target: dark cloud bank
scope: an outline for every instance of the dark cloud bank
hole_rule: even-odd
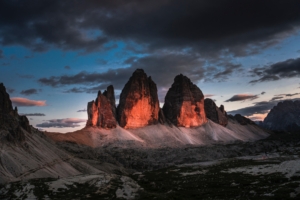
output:
[[[64,119],[57,119],[47,120],[46,122],[39,124],[36,125],[36,127],[43,128],[49,128],[53,127],[58,128],[64,128],[69,127],[73,128],[81,126],[80,125],[80,123],[83,123],[87,121],[83,119],[73,118],[66,118]]]
[[[38,94],[38,90],[33,88],[32,89],[24,90],[21,91],[20,94],[27,95],[27,96],[35,94]]]
[[[20,113],[20,115],[31,116],[47,116],[43,113]]]
[[[267,81],[274,81],[286,78],[295,78],[300,77],[300,58],[295,58],[297,59],[290,59],[280,62],[278,62],[269,66],[264,67],[260,68],[256,68],[252,70],[252,74],[261,78],[254,80],[250,81],[250,83],[264,82]]]
[[[186,1],[176,0],[164,0],[160,1],[146,0],[142,1],[134,0],[121,1],[115,0],[88,1],[30,0],[3,0],[0,4],[0,45],[22,45],[37,51],[45,51],[52,47],[56,47],[65,50],[83,50],[87,52],[102,50],[106,43],[113,40],[133,41],[140,44],[144,48],[150,51],[169,48],[176,49],[189,48],[202,54],[227,53],[233,53],[237,55],[243,55],[256,52],[263,48],[276,43],[288,34],[292,33],[298,28],[300,19],[299,10],[300,4],[298,0],[283,1],[279,0],[268,1],[254,0],[245,0],[241,2],[233,0]]]

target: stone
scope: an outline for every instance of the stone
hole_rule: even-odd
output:
[[[270,110],[270,111],[266,117],[263,122],[263,127],[267,128],[268,129],[280,131],[300,131],[300,101],[298,100],[294,101],[290,100],[286,100],[282,102],[280,102]]]
[[[222,105],[218,108],[215,103],[212,99],[206,98],[204,101],[204,105],[206,116],[206,117],[214,122],[223,126],[224,126],[225,128],[228,123],[227,114],[225,110],[224,111],[224,106]]]
[[[207,122],[207,120],[204,108],[204,96],[202,92],[196,85],[191,82],[189,78],[180,74],[175,77],[174,82],[171,87],[168,91],[165,98],[165,102],[163,107],[163,111],[166,118],[172,123],[177,126],[188,127],[196,127],[201,125]]]
[[[88,118],[87,122],[87,126],[95,126],[107,129],[115,128],[117,125],[117,123],[113,109],[114,98],[112,98],[112,96],[114,97],[114,92],[112,87],[112,91],[111,88],[106,90],[106,96],[99,91],[97,97],[95,101],[88,102],[87,108]],[[107,96],[109,96],[109,100]]]
[[[129,80],[124,87],[120,95],[119,104],[117,110],[117,119],[121,127],[128,128],[136,128],[143,127],[149,125],[158,123],[159,113],[159,102],[157,92],[157,88],[151,77],[147,77],[147,74],[141,69],[137,69],[132,75]]]

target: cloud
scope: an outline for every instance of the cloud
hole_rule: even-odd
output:
[[[296,96],[294,95],[299,95],[300,93],[294,93],[292,94],[286,94],[287,97]]]
[[[228,110],[228,114],[233,114],[231,115],[240,114],[244,116],[250,116],[254,114],[263,114],[268,113],[270,109],[274,107],[277,103],[278,102],[272,101],[274,102],[260,101],[262,102],[257,102],[252,106],[247,107],[235,110],[229,111]]]
[[[0,65],[3,66],[9,66],[11,64],[7,62],[4,62]]]
[[[269,111],[271,109],[280,102],[285,101],[283,100],[278,100],[279,99],[275,100],[266,101],[256,102],[252,104],[254,105],[247,107],[235,110],[228,111],[227,113],[230,114],[234,115],[236,114],[240,114],[244,116],[252,116],[256,114],[267,114]],[[295,98],[293,99],[289,99],[292,100],[299,100],[299,98]]]
[[[27,55],[23,57],[26,59],[33,58],[35,56],[33,55]]]
[[[0,49],[0,59],[4,58],[3,52],[4,51]]]
[[[21,113],[18,115],[31,116],[47,116],[43,113]]]
[[[26,74],[28,75],[24,74],[17,74],[20,78],[29,79],[35,78],[34,77],[33,75]]]
[[[253,76],[257,76],[260,78],[251,81],[248,83],[253,83],[271,81],[275,81],[280,80],[286,78],[295,78],[300,77],[300,58],[295,58],[297,59],[290,59],[280,62],[278,62],[269,66],[258,68],[253,69],[251,72]]]
[[[223,64],[225,68],[224,70],[220,72],[215,74],[213,78],[216,79],[220,79],[224,80],[228,79],[228,76],[232,74],[238,70],[242,70],[241,65],[242,64],[225,63],[227,64]]]
[[[274,97],[269,101],[273,101],[284,98],[285,97],[276,96],[278,97]]]
[[[72,68],[69,66],[64,66],[64,69],[70,70]]]
[[[97,87],[97,89],[106,89],[107,86],[113,84],[116,89],[122,89],[125,84],[134,71],[138,68],[143,68],[148,75],[152,77],[157,84],[162,87],[169,87],[172,83],[175,76],[181,73],[188,76],[194,81],[198,81],[204,77],[205,70],[202,66],[204,61],[198,59],[195,55],[179,54],[166,54],[162,55],[152,55],[137,59],[127,63],[131,66],[126,68],[110,69],[107,71],[102,73],[94,72],[93,73],[84,71],[74,75],[70,75],[54,76],[47,78],[40,78],[38,81],[43,84],[54,87],[59,87],[67,85],[74,85],[78,84],[89,85],[93,84],[93,87]],[[78,88],[77,88],[69,92],[80,92],[85,90],[85,88]]]
[[[205,93],[204,98],[209,98],[215,96],[214,94],[206,94]]]
[[[246,94],[238,94],[231,97],[231,98],[225,101],[226,102],[242,101],[247,100],[253,100],[258,98],[258,95]]]
[[[12,98],[11,99],[11,100],[14,106],[24,107],[31,106],[46,106],[46,102],[45,100],[41,100],[37,101],[36,100],[32,100],[25,98],[18,97],[14,97]]]
[[[86,122],[86,120],[85,119],[71,118],[67,118],[63,119],[58,119],[46,120],[48,121],[40,124],[37,124],[36,127],[47,128],[55,127],[56,128],[65,128],[69,127],[73,128],[76,127],[80,127],[80,123]]]
[[[21,91],[20,94],[27,95],[27,96],[35,94],[39,93],[38,92],[38,90],[33,88],[32,89],[24,90]]]
[[[83,110],[79,110],[76,112],[86,112],[88,110],[85,109],[81,109]]]
[[[15,89],[11,88],[7,88],[8,93],[12,94],[13,93],[15,92]]]
[[[176,0],[172,1],[166,0],[159,1],[147,0],[142,1],[134,0],[123,1],[111,0],[75,2],[70,1],[46,0],[42,2],[38,0],[32,0],[31,3],[20,1],[7,1],[1,2],[0,11],[1,15],[0,28],[0,45],[22,45],[36,51],[45,51],[52,47],[68,50],[83,50],[87,52],[102,50],[109,41],[130,41],[141,46],[149,51],[160,49],[190,49],[204,54],[227,53],[233,53],[237,55],[243,55],[256,52],[271,45],[278,43],[282,39],[295,32],[299,25],[300,17],[298,13],[299,1],[293,0],[283,3],[279,0],[275,0],[271,3],[259,0],[244,0],[242,4],[233,0],[213,1],[184,1]]]

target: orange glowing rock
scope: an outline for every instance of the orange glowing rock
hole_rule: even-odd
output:
[[[115,128],[117,124],[117,123],[114,112],[115,108],[114,103],[115,102],[114,98],[114,94],[113,87],[109,86],[107,90],[107,91],[105,91],[103,95],[99,90],[98,95],[95,101],[93,101],[89,102],[87,107],[88,117],[87,126],[96,126],[108,129]],[[111,95],[112,92],[113,96],[108,97],[107,94],[108,90]]]
[[[146,73],[141,69],[137,69],[133,74],[130,79],[126,84],[122,91],[120,97],[120,101],[117,110],[117,116],[119,125],[125,128],[137,128],[146,126],[151,124],[155,124],[158,122],[159,114],[159,103],[157,93],[157,89],[156,84],[152,81],[151,77],[147,77]]]
[[[208,121],[207,120],[204,108],[204,96],[202,92],[196,85],[191,82],[189,78],[181,74],[176,76],[172,85],[172,86],[167,93],[165,99],[165,103],[163,107],[163,110],[165,117],[177,126],[189,127],[193,127],[200,126]]]

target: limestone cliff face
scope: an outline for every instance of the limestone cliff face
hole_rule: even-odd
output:
[[[113,112],[115,119],[116,117],[116,105],[115,100],[114,89],[115,88],[111,85],[106,88],[108,89],[104,91],[103,94],[108,100],[110,104],[112,112]]]
[[[98,95],[95,101],[92,101],[88,103],[87,109],[88,117],[87,126],[97,126],[103,128],[109,129],[114,128],[116,127],[117,123],[115,115],[115,106],[114,91],[112,86],[109,86],[103,95],[99,90]]]
[[[196,85],[191,82],[189,78],[181,74],[175,77],[174,82],[169,90],[166,95],[165,99],[165,103],[163,107],[163,111],[166,118],[170,121],[177,126],[189,127],[193,127],[200,126],[207,122],[206,116],[204,108],[204,96],[202,92]]]
[[[147,77],[146,73],[141,69],[137,69],[132,75],[120,94],[120,99],[119,104],[117,110],[117,119],[121,127],[128,128],[138,128],[157,123],[159,118],[159,103],[156,84],[152,81],[151,77]]]
[[[11,114],[13,114],[13,110],[12,103],[10,99],[9,95],[6,91],[6,89],[4,85],[2,84],[4,83],[0,83],[0,113]]]
[[[13,109],[11,101],[9,95],[6,91],[6,89],[2,82],[1,84],[0,82],[0,129],[1,127],[0,136],[0,140],[6,139],[7,140],[11,142],[21,142],[25,140],[25,135],[24,130],[31,134],[31,127],[28,120],[26,116],[19,116],[17,110],[17,108]]]
[[[224,111],[224,106],[222,105],[218,108],[215,103],[212,99],[206,98],[204,101],[204,106],[207,119],[208,118],[214,122],[223,126],[226,126],[228,123],[227,114],[225,110]]]

